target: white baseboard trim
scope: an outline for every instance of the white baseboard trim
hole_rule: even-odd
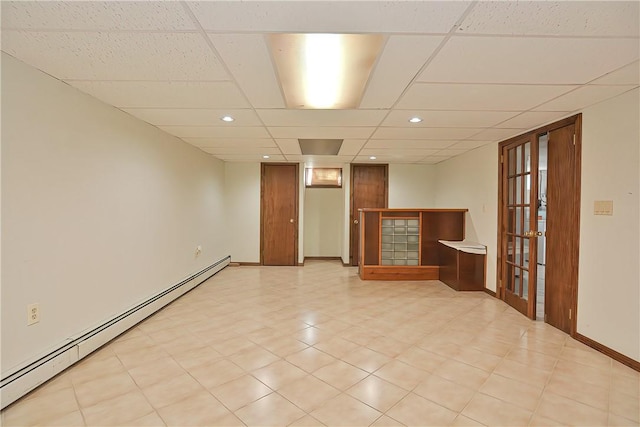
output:
[[[140,322],[160,309],[200,284],[227,266],[230,262],[229,255],[159,293],[98,325],[83,332],[77,336],[67,340],[45,354],[4,375],[0,382],[0,409],[3,409],[45,382]]]

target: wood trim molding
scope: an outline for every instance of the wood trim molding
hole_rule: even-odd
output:
[[[484,292],[488,294],[493,297],[496,297],[497,298],[496,292],[493,291],[487,288],[484,288]]]
[[[230,263],[230,266],[261,266],[261,263],[259,262],[234,262]]]
[[[576,332],[573,336],[573,338],[582,343],[592,348],[633,369],[640,372],[640,361],[637,361],[604,345],[587,337]]]

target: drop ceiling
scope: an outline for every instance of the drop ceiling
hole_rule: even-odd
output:
[[[317,1],[189,2],[167,1],[45,2],[1,1],[2,51],[225,161],[263,161],[262,155],[270,155],[269,161],[307,162],[316,165],[333,165],[352,162],[437,163],[479,147],[514,136],[630,90],[639,86],[640,2],[581,2]],[[345,110],[287,109],[268,43],[270,33],[370,33],[383,35],[383,45],[357,108]],[[338,156],[303,156],[297,139],[343,139]],[[224,114],[236,118],[231,124],[219,120]],[[407,122],[414,115],[424,119],[419,123]]]

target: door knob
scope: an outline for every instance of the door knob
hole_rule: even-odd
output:
[[[294,223],[294,219],[290,219],[289,221],[290,223]]]
[[[353,223],[356,224],[358,224],[360,222],[356,219],[354,219]]]
[[[543,236],[543,232],[539,231],[537,233],[536,231],[536,236]]]

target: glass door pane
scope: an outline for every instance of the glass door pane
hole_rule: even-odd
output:
[[[503,225],[500,227],[504,234],[502,238],[502,279],[505,300],[524,314],[530,317],[533,310],[533,303],[530,299],[532,288],[531,280],[537,275],[531,268],[533,258],[530,253],[532,235],[535,235],[534,215],[537,209],[537,194],[532,197],[537,177],[537,159],[531,155],[536,152],[537,138],[529,137],[502,147],[502,182],[503,194],[501,202],[501,208]]]

